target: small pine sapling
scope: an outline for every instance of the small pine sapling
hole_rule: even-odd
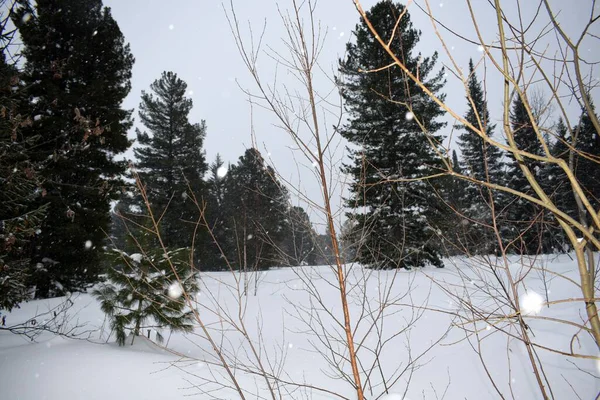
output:
[[[189,249],[178,249],[165,253],[163,251],[129,254],[119,250],[114,250],[116,255],[114,265],[108,272],[109,282],[94,290],[94,294],[101,303],[101,308],[111,319],[111,328],[115,333],[119,345],[125,345],[126,338],[130,333],[132,346],[136,337],[147,329],[156,330],[156,338],[158,342],[164,341],[160,330],[167,329],[173,331],[192,332],[193,311],[186,306],[185,295],[194,293],[198,291],[197,274],[185,260],[189,260]]]

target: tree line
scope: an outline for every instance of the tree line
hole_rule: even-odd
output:
[[[138,118],[148,131],[136,131],[139,147],[135,148],[135,170],[150,200],[150,208],[146,208],[136,187],[128,163],[122,156],[134,143],[126,135],[133,125],[133,113],[121,105],[130,91],[134,57],[109,8],[103,7],[101,0],[41,0],[37,2],[4,0],[1,27],[0,88],[1,99],[0,174],[0,276],[1,308],[8,310],[33,294],[42,298],[83,290],[94,284],[116,262],[110,251],[115,244],[130,253],[135,252],[134,235],[143,235],[148,210],[161,216],[161,235],[169,249],[189,248],[194,238],[194,260],[198,269],[265,268],[274,265],[313,263],[319,258],[315,243],[317,236],[304,209],[291,206],[288,193],[257,150],[250,148],[226,174],[218,173],[224,164],[218,156],[209,172],[202,145],[206,132],[206,122],[192,123],[187,119],[193,103],[185,95],[186,84],[172,72],[165,72],[142,96]],[[14,55],[16,31],[21,39],[21,51]],[[140,238],[151,246],[155,238]],[[196,222],[202,223],[202,229],[195,229]]]
[[[330,260],[327,235],[317,235],[305,210],[291,205],[289,192],[257,149],[248,149],[235,164],[226,165],[219,156],[209,165],[202,146],[208,130],[205,120],[195,124],[188,119],[193,103],[186,95],[186,84],[173,72],[166,71],[142,95],[138,117],[145,130],[136,130],[137,144],[132,168],[120,156],[134,144],[126,135],[133,125],[133,113],[121,105],[130,91],[134,57],[110,11],[100,0],[40,0],[33,4],[25,0],[2,1],[2,55],[0,59],[1,130],[0,135],[0,308],[10,308],[29,296],[48,297],[86,289],[141,249],[157,249],[157,237],[151,233],[152,216],[159,221],[160,238],[169,251],[185,250],[187,262],[197,270],[256,270],[278,265],[322,264]],[[454,152],[444,148],[444,111],[396,66],[380,69],[391,62],[388,55],[375,41],[364,22],[359,22],[339,66],[338,82],[348,117],[340,133],[353,146],[343,170],[353,177],[346,203],[348,221],[342,238],[353,259],[373,268],[410,268],[431,265],[442,267],[444,254],[491,254],[502,249],[521,254],[569,250],[555,217],[518,196],[485,188],[476,181],[501,185],[536,196],[514,158],[489,145],[463,125]],[[511,122],[519,148],[534,154],[544,153],[543,143],[553,155],[568,158],[570,146],[580,151],[568,159],[582,187],[597,204],[600,198],[599,137],[583,109],[577,126],[568,128],[559,120],[547,128],[544,142],[537,141],[530,121],[543,115],[530,115],[518,96],[512,107]],[[402,4],[381,0],[367,14],[377,30],[391,38],[390,46],[438,98],[444,100],[444,69],[437,67],[437,53],[426,55],[416,51],[420,35]],[[466,120],[501,141],[501,133],[487,107],[486,95],[474,63],[470,61]],[[556,166],[527,160],[541,185],[574,217],[580,218],[567,178]],[[441,172],[445,161],[474,180],[469,182]],[[22,42],[21,63],[12,51],[17,30]],[[113,247],[123,251],[115,261]],[[398,15],[405,15],[396,27]]]
[[[445,114],[441,107],[396,65],[386,68],[393,60],[370,32],[366,22],[362,21],[354,28],[355,40],[347,45],[345,58],[340,61],[340,85],[349,117],[340,134],[353,144],[345,171],[354,177],[348,202],[348,216],[353,225],[347,239],[353,245],[359,262],[378,268],[409,268],[427,265],[442,266],[441,255],[472,255],[501,253],[534,254],[569,251],[569,242],[560,228],[556,217],[531,201],[507,191],[493,189],[494,185],[538,198],[513,155],[489,144],[467,126],[455,126],[460,132],[454,151],[445,147],[442,130],[448,126],[439,119]],[[600,204],[600,138],[583,108],[578,124],[568,129],[560,118],[545,128],[542,140],[538,140],[532,121],[539,125],[548,112],[542,95],[529,100],[536,103],[531,116],[521,98],[517,95],[512,105],[509,122],[518,148],[541,157],[547,151],[555,157],[566,159],[585,193],[592,199],[595,210]],[[436,68],[437,51],[428,56],[416,51],[421,32],[413,26],[407,9],[400,3],[381,0],[366,13],[375,30],[388,41],[391,51],[402,56],[402,63],[442,102],[446,102],[444,68]],[[578,215],[577,201],[564,171],[556,164],[545,163],[527,158],[524,162],[535,175],[535,179],[569,216],[591,222],[588,215]],[[487,107],[487,98],[473,60],[469,60],[465,120],[499,142],[504,141]],[[447,172],[448,166],[471,179],[459,179]]]

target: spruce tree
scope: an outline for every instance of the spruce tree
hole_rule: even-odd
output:
[[[19,113],[19,105],[26,100],[18,71],[14,64],[8,61],[5,55],[6,47],[10,45],[12,36],[4,31],[8,17],[0,22],[0,32],[2,39],[0,53],[0,222],[0,310],[10,310],[28,297],[28,281],[33,269],[29,252],[32,240],[40,233],[39,229],[47,207],[42,201],[41,178],[39,171],[43,166],[43,162],[34,162],[31,158],[32,148],[40,141],[35,138],[27,138],[22,135],[22,128],[29,125],[32,121],[29,115]]]
[[[226,177],[228,170],[219,154],[217,154],[215,159],[209,168],[209,175],[207,181],[207,194],[205,214],[207,226],[203,226],[204,230],[210,229],[212,236],[206,246],[203,259],[203,269],[208,270],[222,270],[227,269],[227,264],[223,252],[232,247],[233,240],[227,220],[230,212],[235,212],[235,210],[226,210],[225,197],[225,188]]]
[[[283,248],[288,264],[292,266],[305,265],[315,265],[316,255],[316,233],[313,228],[309,217],[305,210],[299,206],[293,206],[288,209],[288,213],[286,218],[286,225],[288,229],[283,238]]]
[[[534,254],[544,251],[547,214],[544,209],[521,197],[515,196],[508,199],[507,219],[511,230],[504,238],[513,242],[517,253]],[[518,149],[534,154],[543,155],[543,148],[534,129],[532,121],[521,98],[517,96],[513,102],[510,119],[515,142]],[[520,164],[512,155],[507,168],[508,178],[506,183],[509,187],[526,194],[537,197],[533,189],[521,169]],[[524,157],[524,162],[538,181],[543,184],[544,180],[544,164],[539,161]]]
[[[114,267],[108,270],[109,282],[101,285],[93,292],[101,304],[101,308],[108,316],[119,345],[125,345],[129,333],[133,344],[136,336],[144,335],[148,329],[155,330],[157,341],[162,342],[164,329],[175,331],[192,332],[193,312],[186,307],[185,294],[193,295],[198,291],[197,274],[188,263],[189,255],[185,249],[178,249],[170,251],[165,254],[162,250],[149,248],[144,254],[138,253],[129,254],[120,250],[114,250]],[[148,246],[148,242],[139,237],[135,239]]]
[[[464,188],[463,197],[460,202],[465,216],[466,228],[464,232],[465,238],[463,245],[470,254],[489,254],[495,247],[495,235],[491,229],[492,223],[492,206],[495,206],[497,219],[502,205],[503,193],[493,192],[481,185],[473,183],[466,183],[462,182]],[[500,184],[504,184],[502,154],[498,148],[489,144],[475,132],[466,126],[461,126],[462,133],[458,136],[458,143],[462,156],[462,173],[479,181]],[[469,62],[469,73],[467,102],[468,110],[464,119],[477,128],[481,128],[488,137],[492,137],[495,125],[491,123],[485,95],[480,82],[476,76],[472,59]],[[489,198],[492,193],[493,200]]]
[[[37,289],[36,296],[41,297],[82,289],[97,281],[100,270],[101,245],[110,224],[109,203],[116,198],[126,163],[115,161],[115,155],[126,151],[131,144],[126,135],[131,123],[131,112],[122,108],[121,104],[130,90],[131,69],[134,60],[120,30],[109,9],[103,8],[101,0],[38,0],[33,15],[27,7],[20,7],[13,20],[20,32],[25,60],[23,79],[29,98],[28,103],[23,105],[23,111],[33,116],[32,124],[22,130],[25,138],[42,137],[31,156],[33,162],[49,161],[40,172],[44,197],[38,204],[49,202],[48,212],[31,247],[31,260],[41,266],[31,282]]]
[[[556,164],[552,163],[548,163],[543,166],[542,172],[545,178],[543,182],[543,188],[559,210],[563,211],[573,218],[578,219],[577,207],[570,183],[564,170]],[[561,158],[569,164],[569,154],[570,136],[566,127],[561,117],[556,125],[553,143],[548,143],[551,147],[551,152],[554,157]],[[554,215],[549,215],[548,235],[545,236],[546,247],[550,250],[565,251],[569,248],[569,242]]]
[[[587,111],[583,109],[576,131],[577,139],[572,141],[576,150],[574,161],[574,173],[591,203],[592,207],[597,211],[600,207],[600,133],[597,132]],[[591,224],[590,216],[586,214],[583,218],[587,219],[587,224]]]
[[[151,93],[143,92],[139,112],[140,120],[149,132],[136,131],[138,143],[142,145],[134,150],[137,161],[136,166],[156,220],[162,215],[160,222],[161,233],[164,243],[169,247],[186,247],[192,244],[195,227],[199,211],[190,198],[194,194],[200,201],[206,190],[203,177],[208,168],[202,148],[206,130],[205,122],[193,124],[189,122],[189,114],[193,105],[192,100],[186,97],[187,84],[172,72],[163,72],[160,79],[151,84]],[[206,242],[206,237],[196,237],[197,257]],[[140,208],[146,211],[146,206],[138,199]]]
[[[396,65],[382,69],[393,61],[375,39],[364,21],[357,25],[354,32],[357,41],[347,44],[347,57],[340,62],[342,93],[350,119],[341,131],[342,136],[357,147],[350,149],[351,162],[344,170],[354,177],[348,207],[357,210],[348,215],[359,224],[357,231],[365,237],[359,247],[358,262],[378,268],[418,267],[430,264],[442,266],[438,250],[433,242],[437,230],[435,226],[441,219],[442,207],[429,181],[416,179],[440,172],[441,160],[437,156],[426,135],[438,146],[442,138],[438,132],[445,124],[437,120],[444,112]],[[415,52],[421,33],[413,27],[408,13],[402,4],[381,0],[366,13],[380,36],[387,42],[392,34],[391,50],[402,58],[403,63],[437,96],[443,100],[445,96],[440,92],[444,84],[443,70],[435,71],[437,52],[430,57]],[[412,181],[382,183],[381,180],[411,179]],[[397,27],[397,18],[406,11]],[[425,127],[425,134],[419,126],[417,120]],[[378,72],[363,72],[380,68]]]
[[[227,213],[227,223],[230,237],[234,241],[227,247],[227,255],[232,267],[245,271],[259,269],[265,269],[281,263],[283,259],[280,249],[285,234],[288,230],[286,219],[288,212],[288,193],[284,186],[277,180],[273,169],[266,165],[263,158],[258,150],[251,148],[241,157],[236,165],[232,165],[229,169],[225,183],[224,209]]]

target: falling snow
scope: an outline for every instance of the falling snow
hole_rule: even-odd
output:
[[[172,299],[177,299],[181,297],[183,293],[183,289],[179,282],[174,282],[169,286],[168,291],[168,296]]]
[[[169,25],[169,30],[174,30],[174,25],[172,24]]]
[[[409,121],[413,120],[414,116],[412,112],[407,112],[405,116],[405,118],[408,122]]]
[[[92,242],[89,240],[88,239],[85,243],[85,249],[89,249],[87,250],[91,249],[92,245]]]
[[[528,315],[535,315],[540,313],[544,304],[544,300],[541,295],[534,291],[529,291],[521,297],[521,309],[523,314]]]
[[[217,169],[217,177],[222,178],[223,178],[227,175],[228,171],[228,169],[226,166],[222,166]]]

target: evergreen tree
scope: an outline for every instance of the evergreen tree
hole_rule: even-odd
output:
[[[32,271],[32,267],[29,252],[32,238],[40,233],[39,229],[47,208],[41,200],[42,196],[40,170],[44,164],[31,161],[31,149],[38,141],[34,138],[24,138],[21,129],[31,123],[31,118],[18,112],[19,104],[25,101],[19,73],[14,65],[6,61],[5,50],[10,45],[12,36],[4,30],[8,16],[0,22],[1,47],[0,52],[0,215],[0,310],[10,310],[28,297],[28,286],[27,281]],[[40,202],[41,206],[36,205]]]
[[[494,204],[491,204],[490,190],[480,185],[469,183],[465,184],[463,180],[463,197],[460,201],[467,225],[464,232],[465,238],[463,245],[470,254],[490,254],[496,246],[494,232],[488,227],[492,226],[492,205],[499,212],[503,197],[502,193],[493,192]],[[466,126],[461,126],[462,132],[457,139],[462,156],[462,173],[479,181],[500,184],[504,184],[502,156],[499,148],[490,145],[475,132]],[[464,119],[477,128],[481,127],[488,137],[492,137],[495,125],[491,123],[486,99],[480,83],[476,76],[472,59],[469,62],[469,75],[468,88],[469,92],[467,98],[468,110]],[[496,218],[500,217],[496,213]]]
[[[415,179],[438,173],[441,163],[426,136],[439,144],[442,138],[438,132],[445,124],[436,120],[443,112],[397,65],[375,72],[366,73],[361,70],[377,70],[391,62],[389,55],[377,42],[363,21],[355,27],[356,42],[347,44],[347,58],[340,62],[340,71],[343,77],[342,94],[349,113],[349,120],[340,133],[359,149],[349,149],[352,161],[344,170],[354,177],[348,206],[356,211],[349,216],[358,222],[357,232],[364,232],[364,239],[359,248],[358,261],[366,265],[383,268],[418,267],[430,263],[437,266],[443,266],[438,251],[432,240],[436,234],[435,226],[442,219],[440,202],[430,182],[421,180],[399,183],[380,183],[384,179]],[[411,25],[409,13],[404,14],[396,29],[396,19],[406,10],[402,4],[381,0],[366,13],[381,37],[388,42],[395,31],[390,50],[402,57],[403,63],[439,98],[445,99],[440,92],[444,84],[443,71],[434,72],[438,53],[428,58],[414,52],[421,33]],[[423,133],[416,120],[423,125],[427,132]]]
[[[503,182],[503,165],[501,160],[502,155],[499,149],[486,143],[479,135],[466,126],[462,126],[463,133],[459,134],[458,141],[462,156],[462,166],[466,175],[471,176],[478,180],[499,183]],[[487,101],[480,82],[476,76],[472,59],[469,62],[469,78],[468,85],[469,95],[467,98],[468,110],[464,118],[474,126],[479,128],[481,126],[488,137],[492,137],[495,125],[491,123],[487,105]]]
[[[453,176],[446,176],[441,179],[441,183],[440,194],[446,203],[447,215],[440,225],[441,240],[439,241],[440,251],[445,253],[450,256],[463,254],[467,251],[466,244],[469,238],[465,237],[468,229],[464,228],[469,225],[469,221],[466,215],[467,204],[464,203],[469,200],[466,195],[468,183],[464,180]],[[458,174],[464,174],[465,172],[461,166],[456,151],[452,150],[451,164],[454,171]]]
[[[547,229],[548,218],[542,207],[536,205],[518,196],[514,196],[509,199],[508,211],[507,211],[511,232],[505,236],[505,239],[514,241],[515,250],[520,253],[529,254],[535,254],[544,250],[545,244],[544,234]],[[534,154],[543,155],[543,148],[534,130],[532,121],[521,98],[517,96],[513,103],[510,118],[514,139],[518,149]],[[511,155],[511,160],[508,164],[508,176],[507,185],[520,192],[537,197],[533,189],[521,169],[517,160]],[[539,161],[525,158],[524,162],[538,181],[544,185],[544,164]]]
[[[301,207],[297,206],[289,207],[287,218],[286,217],[288,230],[283,238],[283,248],[289,265],[295,266],[302,265],[315,265],[316,255],[316,250],[315,245],[316,233],[313,228],[309,217],[305,210]]]
[[[33,278],[38,298],[81,289],[98,280],[102,242],[110,222],[109,202],[116,198],[126,163],[115,161],[114,156],[125,151],[130,145],[126,132],[131,125],[130,112],[120,107],[130,90],[131,69],[134,60],[119,28],[108,8],[103,8],[101,0],[38,0],[32,15],[28,7],[20,7],[13,20],[19,30],[26,60],[23,77],[29,99],[22,112],[33,115],[32,126],[22,129],[25,138],[42,137],[30,156],[33,163],[50,159],[40,171],[44,196],[38,204],[49,202],[49,208],[40,228],[42,232],[33,242],[30,255],[33,262],[43,266]]]
[[[543,182],[543,188],[555,204],[559,210],[563,211],[573,218],[578,219],[577,208],[571,185],[564,170],[556,164],[552,163],[548,163],[543,166],[542,172],[545,178]],[[552,250],[565,251],[569,248],[569,242],[560,226],[553,215],[549,215],[549,224],[548,233],[545,238],[547,248]],[[569,137],[567,129],[561,117],[556,125],[555,134],[556,140],[551,144],[551,152],[553,156],[564,159],[568,164],[569,160]]]
[[[259,269],[265,269],[283,262],[280,246],[288,229],[286,219],[288,212],[288,197],[287,190],[277,180],[273,169],[266,165],[259,151],[253,148],[247,150],[236,165],[232,165],[229,169],[225,183],[224,211],[226,210],[228,229],[232,242],[227,248],[227,256],[233,267],[245,271]]]
[[[205,210],[205,216],[209,226],[204,229],[210,229],[215,239],[208,243],[204,252],[204,257],[203,268],[207,270],[219,270],[228,269],[222,252],[233,247],[233,239],[231,236],[232,232],[229,228],[228,223],[228,210],[226,210],[225,197],[225,193],[226,189],[225,185],[228,169],[225,165],[219,153],[209,168],[209,175],[207,181],[207,206]]]
[[[172,72],[163,72],[160,79],[156,80],[151,86],[152,93],[143,92],[139,115],[141,121],[150,133],[136,130],[138,142],[141,146],[134,150],[141,180],[145,188],[155,218],[161,217],[161,233],[164,243],[169,247],[183,247],[191,245],[199,211],[188,196],[194,194],[200,201],[206,190],[203,177],[208,168],[202,148],[206,130],[205,122],[194,124],[190,123],[188,117],[193,105],[191,99],[185,97],[187,85]],[[206,237],[196,237],[197,257],[206,243]],[[145,210],[145,206],[138,198],[140,209]]]
[[[577,135],[576,140],[572,141],[576,150],[574,161],[574,172],[577,179],[595,210],[600,209],[600,134],[595,128],[588,113],[584,110],[580,118],[578,126],[575,133]],[[584,218],[588,219],[587,223],[591,224],[590,216],[586,214]]]
[[[192,322],[193,312],[187,308],[184,299],[184,294],[193,295],[198,291],[197,274],[186,261],[189,260],[189,254],[183,249],[172,250],[165,254],[160,250],[151,249],[143,254],[138,253],[128,254],[120,250],[115,250],[115,266],[108,271],[109,283],[103,284],[93,292],[100,302],[102,310],[109,316],[111,328],[115,333],[119,345],[124,345],[130,332],[132,345],[136,336],[143,335],[147,329],[154,329],[159,343],[163,340],[162,329],[169,329],[175,331],[191,332],[193,328]],[[137,238],[147,245],[148,241]]]
[[[219,207],[223,205],[225,190],[225,179],[228,169],[228,168],[224,166],[224,162],[219,154],[217,154],[214,162],[210,166],[209,170],[210,174],[208,178],[208,183],[209,191],[214,199],[216,207]]]

